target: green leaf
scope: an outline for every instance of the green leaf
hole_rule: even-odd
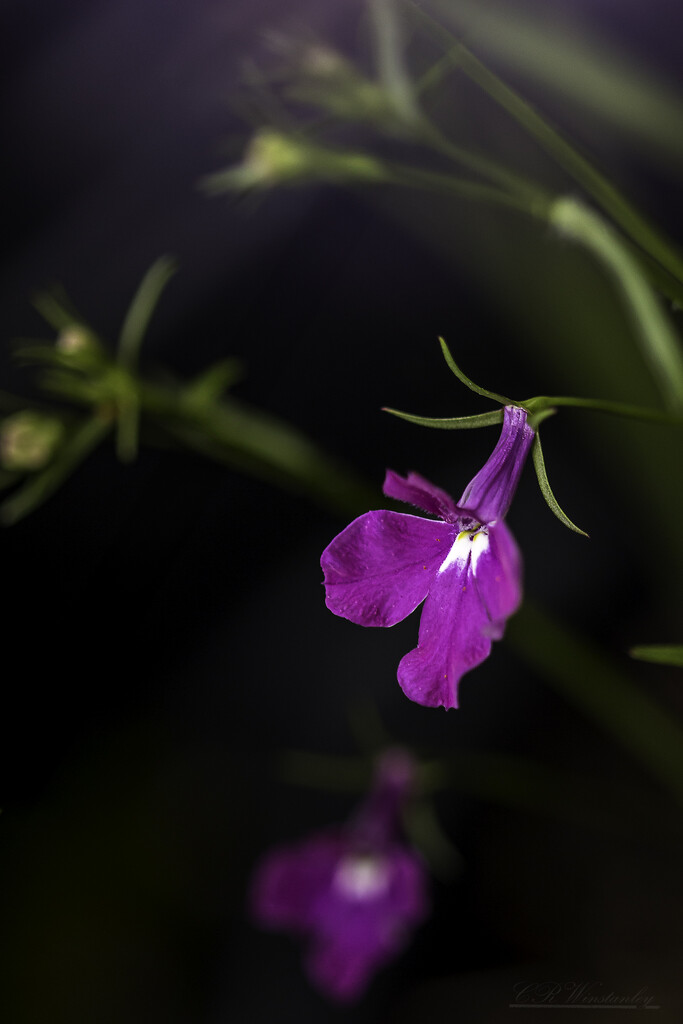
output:
[[[563,524],[571,530],[583,536],[588,537],[587,533],[576,526],[562,510],[553,493],[548,480],[541,446],[540,437],[537,432],[532,447],[532,457],[541,491],[550,509]]]
[[[118,365],[131,372],[136,366],[140,347],[150,319],[164,289],[176,269],[175,262],[165,255],[154,262],[143,278],[125,316],[119,338],[117,357]],[[136,394],[132,392],[119,402],[116,444],[117,455],[123,462],[132,461],[137,454],[139,423],[139,408]]]
[[[629,655],[635,659],[649,662],[674,666],[683,667],[683,646],[679,645],[640,645],[634,647],[629,650]]]
[[[183,390],[181,401],[189,407],[206,407],[212,405],[221,398],[225,391],[241,380],[244,375],[244,369],[242,363],[237,358],[226,358],[208,368],[191,381]]]
[[[490,412],[463,417],[445,418],[434,418],[418,416],[393,409],[385,406],[382,410],[404,420],[423,426],[441,429],[468,429],[500,424],[503,420],[503,409],[495,410]]]
[[[169,256],[163,256],[154,262],[143,278],[134,296],[124,320],[119,337],[118,350],[118,362],[129,369],[136,365],[140,346],[152,314],[166,285],[176,270],[176,264]]]
[[[66,361],[63,355],[54,345],[44,342],[22,341],[16,345],[14,353],[14,360],[20,365],[28,365],[38,363],[60,366],[64,366]]]
[[[74,325],[78,325],[88,329],[82,318],[71,305],[61,288],[50,291],[40,292],[34,295],[33,304],[45,321],[58,331],[66,329]]]
[[[482,397],[488,398],[503,405],[512,405],[517,404],[506,397],[482,388],[477,385],[468,377],[464,373],[456,363],[444,339],[439,337],[439,341],[445,361],[456,377],[471,390]]]

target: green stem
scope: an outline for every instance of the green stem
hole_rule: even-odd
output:
[[[455,195],[465,200],[480,201],[504,206],[535,217],[540,216],[538,203],[534,200],[505,192],[493,186],[483,183],[455,178],[450,175],[399,164],[383,164],[383,178],[376,183],[408,187],[413,187]],[[551,208],[549,203],[545,210]]]
[[[176,269],[175,264],[169,257],[162,257],[154,262],[143,278],[126,314],[120,333],[117,354],[117,361],[122,368],[130,374],[137,366],[139,351],[150,319],[157,305],[162,292]],[[139,415],[137,396],[133,389],[121,402],[118,413],[116,444],[118,457],[123,461],[131,461],[136,457],[138,443]]]
[[[401,29],[394,8],[394,0],[370,0],[370,13],[374,23],[376,46],[376,56],[379,79],[389,95],[397,112],[404,121],[410,124],[414,123],[419,116],[410,77],[406,69],[403,55],[404,45]]]
[[[551,196],[537,184],[520,175],[501,166],[483,155],[473,153],[453,143],[440,132],[438,128],[423,117],[419,127],[418,138],[455,162],[489,179],[514,195],[524,203],[524,208],[542,217],[551,201]]]
[[[633,647],[629,650],[629,655],[635,659],[653,663],[679,667],[683,667],[683,645],[663,645],[641,645]]]
[[[683,406],[683,355],[678,337],[636,261],[615,230],[596,212],[574,198],[564,197],[554,201],[549,214],[549,222],[562,234],[583,245],[596,256],[616,281],[625,299],[641,343],[641,347],[669,407],[680,410]]]
[[[683,418],[658,410],[649,409],[616,401],[565,396],[537,396],[519,404],[530,412],[557,407],[573,407],[587,409],[611,415],[674,426],[683,426]]]
[[[454,66],[460,69],[492,99],[510,114],[603,208],[645,251],[649,253],[679,281],[683,281],[683,257],[626,199],[616,188],[579,153],[527,102],[493,73],[447,30],[412,0],[406,2],[445,48]]]

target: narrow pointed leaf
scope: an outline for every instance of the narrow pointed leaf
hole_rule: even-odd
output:
[[[463,417],[445,418],[434,418],[418,416],[384,406],[383,411],[412,423],[428,427],[440,429],[468,429],[500,424],[503,420],[503,410],[494,410],[490,412]]]
[[[67,298],[61,296],[61,290],[40,292],[34,295],[33,304],[45,321],[58,331],[63,330],[76,324],[85,326],[83,320],[70,304]]]
[[[119,338],[117,360],[121,366],[127,370],[133,370],[136,366],[140,347],[150,319],[164,289],[176,269],[175,263],[169,257],[165,256],[155,261],[145,275],[132,301],[123,323]],[[124,462],[132,461],[137,454],[139,427],[139,408],[136,394],[132,393],[119,403],[116,448],[119,459]]]
[[[473,382],[459,367],[456,363],[444,339],[439,336],[439,341],[444,358],[449,368],[462,383],[475,393],[481,396],[504,405],[512,405],[516,404],[511,400],[503,396],[480,387]]]
[[[242,379],[244,375],[244,370],[240,360],[233,358],[227,358],[211,366],[190,382],[183,390],[182,399],[187,406],[209,406],[218,401],[229,388]]]
[[[638,660],[680,667],[683,667],[683,645],[640,645],[632,648],[629,651],[630,656]]]
[[[136,365],[139,349],[151,316],[167,283],[176,270],[176,263],[165,255],[154,262],[143,278],[126,314],[119,337],[118,352],[118,361],[128,369]]]
[[[548,480],[539,436],[537,432],[532,448],[532,457],[541,491],[550,509],[563,524],[571,530],[583,536],[588,537],[587,533],[576,526],[562,510],[553,493]]]

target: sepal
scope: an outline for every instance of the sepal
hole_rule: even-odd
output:
[[[383,407],[382,411],[418,425],[440,429],[470,429],[500,424],[503,420],[503,410],[499,409],[484,413],[461,417],[437,418],[425,417],[407,413],[388,407]]]
[[[475,393],[505,406],[517,404],[512,400],[499,394],[480,387],[473,382],[460,368],[455,361],[444,339],[439,336],[439,343],[441,347],[444,358],[449,368],[457,378],[471,390]]]
[[[569,529],[588,538],[588,534],[573,523],[561,508],[550,486],[546,471],[539,434],[537,432],[531,450],[533,462],[541,492],[548,506],[555,516]]]

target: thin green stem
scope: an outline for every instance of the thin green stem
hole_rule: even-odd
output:
[[[613,185],[525,100],[492,72],[443,26],[423,10],[415,0],[405,0],[412,10],[444,48],[454,67],[459,68],[492,99],[510,114],[603,208],[639,245],[680,281],[683,281],[683,257],[636,209]]]
[[[531,216],[539,216],[536,205],[530,200],[508,193],[488,184],[456,178],[450,175],[401,164],[387,164],[383,165],[383,177],[377,183],[418,188],[455,195],[465,200],[479,201],[507,207]]]
[[[154,262],[143,278],[136,292],[125,317],[120,333],[117,353],[119,365],[129,370],[136,368],[139,350],[151,316],[166,285],[175,271],[177,265],[168,257],[162,257]]]
[[[603,217],[580,201],[571,197],[564,197],[555,201],[550,211],[549,221],[561,234],[583,245],[600,261],[616,282],[622,293],[635,327],[642,350],[668,406],[673,409],[681,409],[683,405],[683,354],[678,337],[638,264],[618,234]]]
[[[404,47],[401,29],[394,7],[394,0],[370,0],[370,12],[374,23],[377,67],[379,80],[391,98],[396,111],[405,122],[414,123],[420,116],[415,100],[411,79],[406,69],[403,55]]]
[[[519,404],[531,412],[542,409],[549,409],[555,407],[573,407],[587,409],[611,415],[674,426],[683,426],[683,418],[658,410],[649,409],[616,401],[565,396],[537,396]]]
[[[176,269],[175,264],[169,257],[160,257],[150,268],[142,280],[126,314],[120,333],[117,354],[117,361],[122,368],[130,374],[137,366],[139,351],[150,319],[157,305],[162,292]],[[116,447],[119,458],[123,461],[132,461],[137,453],[139,422],[139,409],[136,391],[132,388],[130,393],[123,398],[120,404],[117,425]]]
[[[437,127],[423,117],[419,125],[418,134],[419,139],[450,159],[474,172],[479,174],[505,189],[522,201],[525,209],[542,219],[552,200],[551,195],[535,183],[480,154],[473,153],[454,143],[441,133]]]

